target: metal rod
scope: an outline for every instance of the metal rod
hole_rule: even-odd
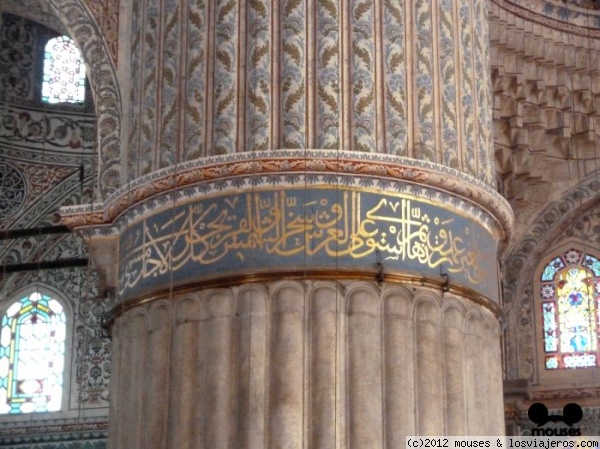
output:
[[[70,259],[64,259],[52,261],[45,261],[28,263],[10,264],[0,267],[0,274],[8,274],[17,272],[34,271],[42,269],[54,269],[78,267],[87,267],[89,262],[89,258],[72,258]]]
[[[14,239],[40,235],[55,234],[64,234],[72,232],[67,226],[61,225],[56,226],[48,226],[35,228],[19,229],[8,230],[0,231],[0,240]]]

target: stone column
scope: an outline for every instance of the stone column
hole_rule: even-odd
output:
[[[162,370],[156,356],[144,357],[137,342],[130,338],[120,340],[120,350],[145,361],[136,372],[135,385],[146,392],[145,406],[139,409],[135,400],[119,401],[119,420],[111,422],[110,447],[126,447],[263,448],[272,447],[347,448],[404,447],[406,435],[489,434],[502,431],[502,424],[488,411],[503,410],[501,395],[489,395],[489,378],[474,374],[469,384],[463,385],[441,380],[455,376],[466,367],[445,363],[442,311],[452,309],[452,326],[470,319],[479,326],[479,339],[493,341],[496,333],[488,324],[498,319],[488,310],[452,294],[442,295],[436,288],[379,286],[373,281],[280,281],[255,283],[249,286],[211,289],[170,297],[167,306],[146,303],[126,312],[115,320],[113,332],[119,333],[146,317],[160,316],[160,323],[171,323],[172,330],[162,326],[162,332],[171,332],[170,339],[148,338],[147,354],[159,354],[171,367],[170,372]],[[484,390],[486,394],[472,414],[480,421],[479,427],[466,426],[465,409],[475,404],[465,402]],[[406,332],[397,324],[408,316],[420,316],[416,324],[422,331]],[[454,329],[453,342],[468,343],[470,329],[462,325]],[[156,383],[156,375],[162,371],[168,374],[161,384]],[[144,437],[145,444],[136,444],[137,435]],[[482,359],[476,368],[484,370]],[[472,391],[466,396],[465,387]]]
[[[485,0],[320,0],[182,0],[134,0],[125,15],[130,22],[131,37],[121,42],[130,58],[128,122],[127,153],[129,184],[93,210],[65,210],[65,222],[76,228],[90,227],[98,264],[106,272],[106,284],[115,290],[118,302],[109,318],[116,350],[110,447],[301,448],[403,448],[407,434],[503,434],[498,329],[497,244],[509,234],[513,217],[508,205],[492,188],[494,176]]]

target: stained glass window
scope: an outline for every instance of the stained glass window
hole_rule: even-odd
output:
[[[540,291],[544,337],[545,365],[546,369],[594,367],[599,365],[600,305],[600,261],[595,257],[575,249],[571,249],[548,263],[542,271]]]
[[[43,80],[42,85],[42,101],[49,103],[83,103],[85,98],[85,65],[80,53],[73,40],[66,36],[61,36],[49,40],[45,47]]]
[[[33,292],[10,305],[2,317],[0,332],[0,413],[5,414],[57,411],[61,409],[61,402],[65,353],[66,319],[63,307],[59,301],[43,293]]]

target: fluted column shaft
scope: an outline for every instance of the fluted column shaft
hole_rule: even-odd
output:
[[[119,402],[110,428],[111,447],[224,448],[370,448],[402,448],[407,435],[480,434],[503,434],[503,422],[496,411],[502,409],[501,384],[485,372],[499,370],[496,347],[499,323],[490,311],[466,299],[447,295],[442,301],[441,292],[424,288],[382,286],[366,282],[349,282],[342,285],[327,281],[283,281],[270,284],[257,284],[185,294],[137,307],[117,318],[113,332],[122,363],[123,356],[131,358],[130,373],[121,368],[120,381],[114,385]],[[480,357],[484,345],[489,356]]]

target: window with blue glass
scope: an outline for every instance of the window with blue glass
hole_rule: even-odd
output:
[[[35,291],[19,299],[8,306],[2,317],[0,333],[0,414],[11,414],[55,411],[60,410],[61,406],[65,358],[66,317],[63,305],[55,298],[43,292]]]
[[[83,103],[85,99],[85,66],[84,61],[79,50],[72,39],[67,36],[61,36],[49,40],[45,46],[44,59],[44,65],[42,87],[42,101],[48,103]]]
[[[571,249],[551,260],[544,268],[540,280],[540,292],[542,303],[545,361],[545,369],[582,368],[599,366],[600,306],[600,261],[595,257],[575,249]]]

